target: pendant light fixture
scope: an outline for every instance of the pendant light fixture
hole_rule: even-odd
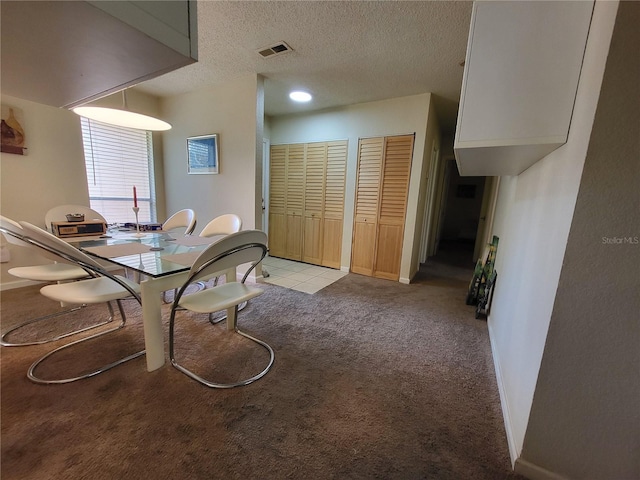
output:
[[[173,128],[170,124],[162,120],[146,115],[130,111],[127,107],[126,95],[125,90],[122,91],[123,103],[123,109],[95,106],[83,106],[72,108],[73,112],[81,116],[97,121],[118,126],[151,131],[165,131]]]

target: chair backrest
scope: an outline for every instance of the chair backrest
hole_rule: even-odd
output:
[[[248,263],[252,263],[251,267],[244,275],[243,282],[253,269],[267,254],[267,235],[259,230],[246,230],[228,235],[208,247],[195,260],[190,270],[188,283],[192,283],[200,278]]]
[[[49,210],[45,215],[45,227],[47,231],[51,231],[51,222],[67,222],[66,214],[77,213],[84,214],[85,218],[85,221],[100,221],[106,224],[107,222],[105,218],[98,212],[86,206],[67,204],[69,205],[60,205]]]
[[[209,237],[217,235],[227,235],[241,231],[242,225],[242,220],[237,214],[224,214],[213,219],[205,226],[199,236],[204,237]]]
[[[188,235],[192,234],[196,226],[196,216],[194,210],[190,209],[183,209],[170,216],[162,225],[162,230],[167,231],[173,230],[177,228],[185,228],[184,234]]]
[[[46,258],[55,262],[69,263],[58,256],[46,250],[42,249],[37,245],[35,245],[26,238],[26,233],[18,222],[3,216],[0,216],[0,232],[2,232],[9,243],[17,246],[29,248],[37,248],[40,254]]]
[[[78,264],[82,267],[84,263],[92,272],[98,271],[101,272],[104,268],[95,260],[71,245],[50,233],[30,223],[21,221],[19,223],[24,232],[24,236],[34,242],[34,244],[44,250],[52,253],[69,262]]]
[[[118,284],[140,303],[141,299],[139,293],[135,291],[130,282],[122,277],[112,274],[107,271],[94,259],[78,249],[52,234],[32,224],[25,222],[19,222],[25,233],[25,237],[35,245],[45,250],[57,255],[62,259],[78,266],[82,268],[93,277],[97,277],[101,276],[106,277]]]
[[[15,245],[23,247],[30,247],[31,245],[21,238],[24,236],[24,232],[18,222],[15,221],[4,216],[0,215],[0,232],[2,232],[9,243]]]

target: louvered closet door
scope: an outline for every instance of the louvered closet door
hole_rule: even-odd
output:
[[[369,276],[373,275],[375,256],[375,248],[377,229],[378,206],[382,168],[384,138],[372,138],[370,139],[360,139],[358,150],[358,163],[355,204],[354,226],[352,248],[351,271]]]
[[[376,245],[376,256],[373,276],[399,281],[400,267],[407,201],[414,137],[413,135],[385,137],[385,147],[382,171],[381,192],[379,207],[377,240]]]
[[[286,248],[285,257],[295,260],[302,260],[302,240],[303,216],[305,199],[304,194],[305,172],[305,144],[298,145],[289,145],[286,166],[286,178],[287,182],[286,195]]]
[[[269,254],[273,256],[280,257],[285,256],[286,252],[286,157],[288,147],[284,145],[271,146],[270,155],[270,172],[269,203]]]
[[[322,252],[322,265],[333,268],[341,268],[341,254],[344,212],[344,198],[347,152],[347,141],[327,142],[326,174],[324,198],[324,206]]]
[[[322,236],[324,201],[325,177],[326,158],[327,152],[326,143],[310,143],[306,146],[305,169],[304,210],[303,239],[303,247],[302,260],[309,263],[320,264],[322,257]]]

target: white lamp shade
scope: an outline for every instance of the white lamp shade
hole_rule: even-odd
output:
[[[82,106],[73,108],[74,113],[87,118],[108,124],[137,129],[153,131],[164,131],[172,128],[171,124],[153,117],[121,109],[109,108],[104,107]]]

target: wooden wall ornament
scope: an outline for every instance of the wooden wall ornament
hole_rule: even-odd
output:
[[[0,150],[4,153],[8,153],[22,155],[26,155],[25,139],[26,135],[22,123],[22,113],[21,109],[5,105],[1,105],[0,137]]]

